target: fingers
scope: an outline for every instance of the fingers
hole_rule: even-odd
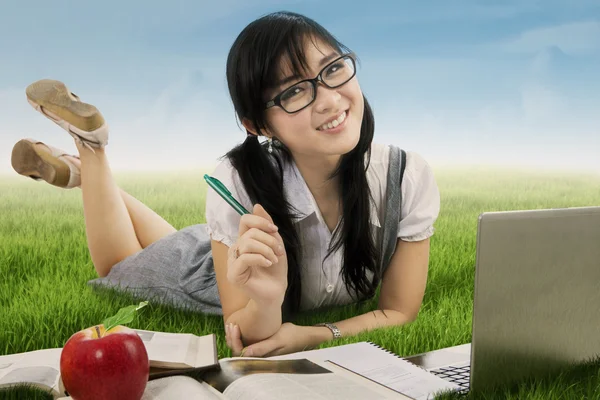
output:
[[[277,355],[279,350],[282,348],[275,339],[270,338],[254,344],[245,348],[244,356],[249,357],[263,357],[268,356]]]
[[[253,214],[264,218],[268,220],[271,223],[273,223],[273,221],[271,217],[266,211],[260,204],[255,204],[253,210]]]
[[[229,250],[229,260],[228,265],[227,278],[231,283],[241,285],[245,284],[250,277],[251,267],[269,267],[279,262],[279,257],[285,256],[285,246],[276,226],[272,223],[272,219],[264,209],[263,207],[258,204],[253,207],[254,214],[246,214],[241,217],[239,228],[240,235],[236,243],[231,246]]]
[[[282,255],[285,253],[283,245],[283,241],[278,234],[273,235],[256,228],[252,228],[245,233],[241,238],[251,238],[263,243],[268,246],[278,255]]]
[[[241,236],[248,230],[252,228],[256,228],[269,233],[274,233],[278,231],[278,229],[273,223],[272,219],[260,205],[255,205],[254,210],[255,212],[258,211],[258,213],[250,214],[244,214],[241,218],[239,226],[239,236]]]
[[[261,267],[265,268],[273,265],[271,261],[259,254],[248,253],[241,255],[229,265],[227,272],[227,278],[231,283],[241,285],[245,284],[250,275],[250,267]]]
[[[241,353],[243,349],[243,343],[241,339],[241,334],[240,329],[238,325],[234,325],[233,329],[232,338],[232,346],[233,351],[237,354],[241,354]]]
[[[230,323],[225,325],[226,335],[226,341],[227,345],[231,350],[233,356],[238,356],[242,353],[243,349],[243,343],[241,339],[241,334],[239,326]]]
[[[253,228],[247,232],[237,243],[238,254],[253,253],[260,254],[274,263],[278,262],[277,256],[281,256],[285,254],[285,250],[282,242],[281,242],[274,237],[262,231]]]
[[[229,281],[235,284],[245,284],[249,276],[251,267],[260,267],[267,268],[279,262],[278,256],[285,256],[285,249],[282,243],[281,243],[271,236],[259,230],[250,231],[234,245],[230,247],[229,256],[232,261],[228,264],[227,277]]]
[[[227,345],[230,349],[232,348],[231,339],[230,328],[230,324],[225,324],[226,343]]]
[[[261,217],[269,221],[270,225],[268,225],[276,230],[272,233],[275,238],[281,242],[283,242],[282,238],[278,232],[278,228],[274,223],[273,219],[260,204],[256,204],[254,207],[253,211],[255,216]]]

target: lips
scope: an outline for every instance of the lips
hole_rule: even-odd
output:
[[[329,120],[318,127],[317,130],[324,131],[326,130],[335,128],[343,123],[347,117],[348,113],[348,110],[345,110],[337,116],[330,119]]]

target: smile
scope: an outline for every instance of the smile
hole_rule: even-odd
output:
[[[337,130],[338,126],[341,129],[346,119],[348,114],[347,110],[343,112],[337,117],[337,118],[330,122],[322,125],[316,130],[323,131],[330,131]]]

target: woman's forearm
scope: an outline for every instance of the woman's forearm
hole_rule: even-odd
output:
[[[379,328],[404,325],[413,321],[417,316],[410,316],[394,310],[376,310],[371,312],[366,313],[343,320],[335,323],[343,337],[352,336],[356,335],[362,332],[368,331]],[[306,334],[309,347],[315,347],[334,338],[331,332],[328,328],[310,326]]]
[[[242,340],[245,346],[261,341],[270,337],[278,331],[282,324],[282,314],[281,310],[282,302],[262,303],[258,303],[251,298],[247,305],[243,308],[235,312],[228,318],[226,323],[231,323],[239,326]]]
[[[336,324],[343,336],[352,336],[362,332],[380,328],[405,325],[415,320],[417,316],[410,316],[395,310],[388,310],[376,310],[369,312],[340,321]]]

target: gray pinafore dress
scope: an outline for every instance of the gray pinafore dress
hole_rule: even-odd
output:
[[[205,224],[196,224],[182,229],[164,237],[114,265],[107,276],[87,281],[91,287],[105,287],[129,293],[136,297],[180,308],[208,314],[222,315],[219,295],[217,287],[209,235],[206,231]],[[383,228],[379,250],[384,256],[379,266],[382,276],[390,261],[395,250],[401,210],[401,186],[406,160],[406,152],[394,146],[390,146],[390,153],[387,183],[386,207]]]

